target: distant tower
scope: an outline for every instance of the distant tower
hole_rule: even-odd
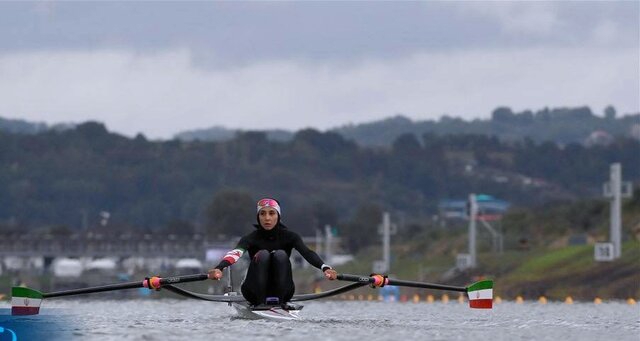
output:
[[[395,235],[397,232],[397,225],[392,223],[391,224],[390,216],[389,212],[384,212],[382,224],[378,225],[378,232],[382,237],[383,255],[383,259],[381,260],[374,261],[373,266],[373,273],[389,273],[390,271],[391,260],[390,253],[390,241],[391,235]]]
[[[630,198],[632,194],[631,191],[631,184],[628,182],[622,182],[622,172],[620,163],[615,163],[610,166],[610,181],[604,184],[604,196],[610,198],[611,198],[610,233],[610,240],[613,246],[612,255],[614,259],[621,257],[621,198]]]

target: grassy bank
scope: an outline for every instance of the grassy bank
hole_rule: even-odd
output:
[[[622,258],[609,262],[595,262],[594,257],[594,245],[569,246],[553,249],[539,249],[528,251],[511,251],[498,255],[490,253],[480,254],[478,260],[479,267],[450,276],[455,257],[450,253],[418,259],[413,253],[402,254],[398,249],[392,267],[393,278],[424,281],[464,286],[483,277],[495,279],[494,294],[511,301],[518,295],[530,300],[543,296],[551,300],[564,300],[568,295],[577,300],[591,301],[596,297],[606,300],[623,300],[629,298],[640,299],[640,243],[636,241],[629,241],[623,244]],[[373,260],[378,259],[379,249],[369,249],[359,254],[358,260],[339,267],[339,272],[359,274],[370,274]],[[319,282],[325,289],[336,285],[332,283]],[[413,289],[404,289],[406,294],[412,294],[418,291]]]
[[[636,298],[640,297],[640,243],[631,240],[623,245],[622,257],[612,262],[595,262],[593,255],[593,245],[569,246],[556,250],[538,251],[530,255],[520,264],[511,270],[496,277],[497,287],[496,292],[506,297],[513,297],[519,295],[529,298],[536,298],[541,295],[554,299],[561,299],[568,296],[583,300],[591,300],[596,297],[607,299],[625,299],[631,297]],[[486,268],[490,272],[491,266]]]

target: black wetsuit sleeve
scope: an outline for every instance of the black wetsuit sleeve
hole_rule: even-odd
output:
[[[304,259],[316,268],[321,269],[324,262],[317,253],[307,247],[304,243],[299,235],[294,233],[294,248],[302,255]]]
[[[228,261],[223,259],[215,268],[216,269],[222,270],[227,267],[231,265],[232,264]]]
[[[230,251],[226,255],[215,268],[216,269],[222,270],[227,267],[231,265],[248,250],[249,246],[249,240],[248,236],[243,236],[240,240],[234,249]]]

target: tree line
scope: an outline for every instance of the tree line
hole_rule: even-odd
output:
[[[425,222],[436,212],[440,199],[465,198],[470,192],[491,194],[518,206],[528,206],[551,201],[600,196],[603,181],[607,181],[610,162],[622,162],[625,180],[640,180],[640,141],[619,136],[611,144],[586,147],[580,144],[559,145],[551,142],[539,143],[532,140],[504,141],[495,136],[467,134],[445,135],[408,133],[397,137],[389,147],[364,147],[334,132],[321,132],[311,129],[297,131],[290,141],[271,141],[265,132],[245,132],[228,141],[215,142],[193,141],[149,141],[142,135],[130,138],[109,132],[102,123],[88,122],[64,131],[47,131],[31,135],[0,133],[0,229],[30,229],[62,226],[69,229],[98,228],[106,224],[111,229],[166,229],[177,233],[204,232],[211,236],[241,235],[249,231],[255,220],[255,200],[265,196],[277,197],[283,205],[283,221],[304,235],[313,235],[316,229],[328,225],[339,225],[342,233],[350,235],[355,247],[368,243],[366,238],[375,238],[380,214],[384,210],[400,213],[406,221]],[[108,212],[108,222],[100,217],[100,212]]]
[[[430,133],[442,136],[453,134],[474,134],[496,136],[502,140],[511,141],[517,141],[527,138],[539,143],[550,141],[561,144],[582,143],[595,131],[601,131],[614,136],[637,136],[638,132],[633,131],[634,124],[640,128],[640,113],[629,114],[618,117],[616,110],[613,106],[607,106],[601,116],[597,115],[588,107],[564,108],[544,108],[536,111],[526,110],[515,112],[509,107],[498,107],[491,114],[490,119],[482,119],[466,120],[445,115],[438,120],[422,120],[414,121],[401,115],[376,122],[341,127],[334,130],[349,139],[353,139],[364,145],[389,145],[400,135],[407,133],[412,133],[419,136],[425,133]]]

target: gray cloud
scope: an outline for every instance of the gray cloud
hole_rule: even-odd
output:
[[[351,121],[360,122],[401,112],[417,119],[436,118],[445,113],[468,118],[485,117],[498,105],[508,105],[517,110],[540,108],[544,106],[568,106],[589,105],[598,111],[613,102],[621,112],[638,111],[637,71],[630,72],[628,67],[640,58],[637,51],[629,49],[615,55],[596,49],[535,49],[425,53],[384,61],[372,59],[350,67],[286,61],[255,63],[245,67],[226,70],[203,70],[192,65],[190,52],[185,49],[153,54],[137,54],[126,51],[107,51],[54,53],[42,52],[16,54],[0,58],[0,92],[10,100],[0,102],[0,112],[41,120],[79,121],[90,118],[105,121],[110,128],[132,135],[141,130],[153,137],[169,137],[179,130],[217,125],[247,129],[285,128],[294,129],[310,126],[324,129]],[[599,72],[593,72],[595,64]]]
[[[592,43],[593,29],[604,24],[616,30],[609,38],[619,47],[637,46],[639,4],[635,2],[452,2],[234,2],[46,2],[42,3],[0,3],[0,47],[5,50],[123,48],[142,51],[172,48],[190,48],[204,63],[230,65],[268,59],[301,59],[324,60],[358,59],[371,57],[390,58],[427,50],[527,47],[543,44],[547,46],[579,46]]]
[[[638,12],[640,4],[636,2],[340,2],[151,2],[54,2],[24,3],[0,3],[0,116],[50,122],[96,120],[104,121],[111,129],[131,135],[141,131],[151,137],[169,137],[177,131],[219,125],[244,129],[317,127],[323,129],[350,122],[362,122],[402,113],[417,119],[436,118],[443,114],[468,118],[485,117],[498,105],[508,105],[518,110],[555,106],[590,105],[597,112],[611,103],[621,112],[640,112]]]

